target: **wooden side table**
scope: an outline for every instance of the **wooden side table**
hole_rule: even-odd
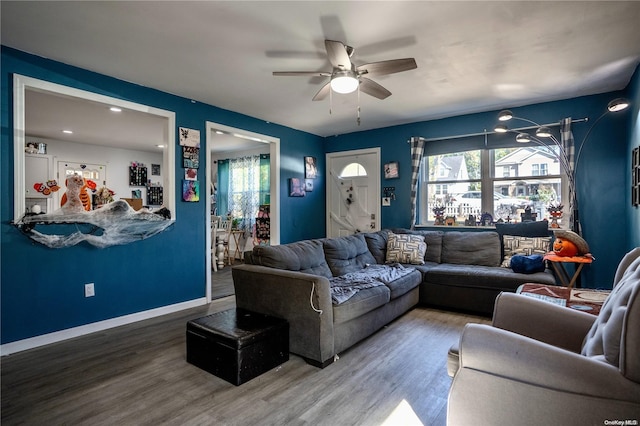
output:
[[[569,288],[573,288],[585,264],[591,264],[594,259],[592,256],[575,256],[571,257],[563,256],[558,256],[553,252],[545,254],[544,259],[550,262],[553,269],[562,284]],[[567,262],[576,265],[576,268],[573,276],[570,276],[564,266]]]

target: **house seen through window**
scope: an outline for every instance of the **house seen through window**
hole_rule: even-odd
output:
[[[421,176],[419,180],[419,224],[431,224],[435,219],[433,207],[445,207],[444,217],[453,216],[461,224],[472,215],[478,220],[483,213],[490,213],[494,219],[512,223],[521,221],[521,215],[529,207],[537,221],[548,217],[547,207],[551,204],[563,203],[563,182],[566,178],[554,153],[550,152],[548,148],[537,146],[520,146],[516,147],[471,150],[433,155],[425,154],[421,168]]]

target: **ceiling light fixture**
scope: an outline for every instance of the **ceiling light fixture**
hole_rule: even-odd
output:
[[[110,106],[110,111],[115,112],[122,112],[122,109],[118,107],[112,106],[111,108]]]
[[[73,131],[71,130],[66,129],[61,131],[64,133],[67,134],[73,134]]]
[[[331,80],[331,86],[332,90],[338,93],[345,94],[352,93],[358,88],[359,82],[354,71],[350,70],[341,70],[333,73]]]

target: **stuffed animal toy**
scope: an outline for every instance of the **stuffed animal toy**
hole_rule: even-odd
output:
[[[67,189],[61,200],[61,206],[64,211],[69,212],[74,212],[91,211],[91,202],[90,197],[86,190],[88,187],[86,180],[80,175],[75,174],[67,178],[65,182]]]

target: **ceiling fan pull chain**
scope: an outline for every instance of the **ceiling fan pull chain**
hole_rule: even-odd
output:
[[[332,112],[332,94],[333,90],[329,89],[330,104],[329,113],[331,116]]]
[[[360,121],[361,123],[360,116],[360,87],[358,84],[357,97],[357,125],[360,126]]]

